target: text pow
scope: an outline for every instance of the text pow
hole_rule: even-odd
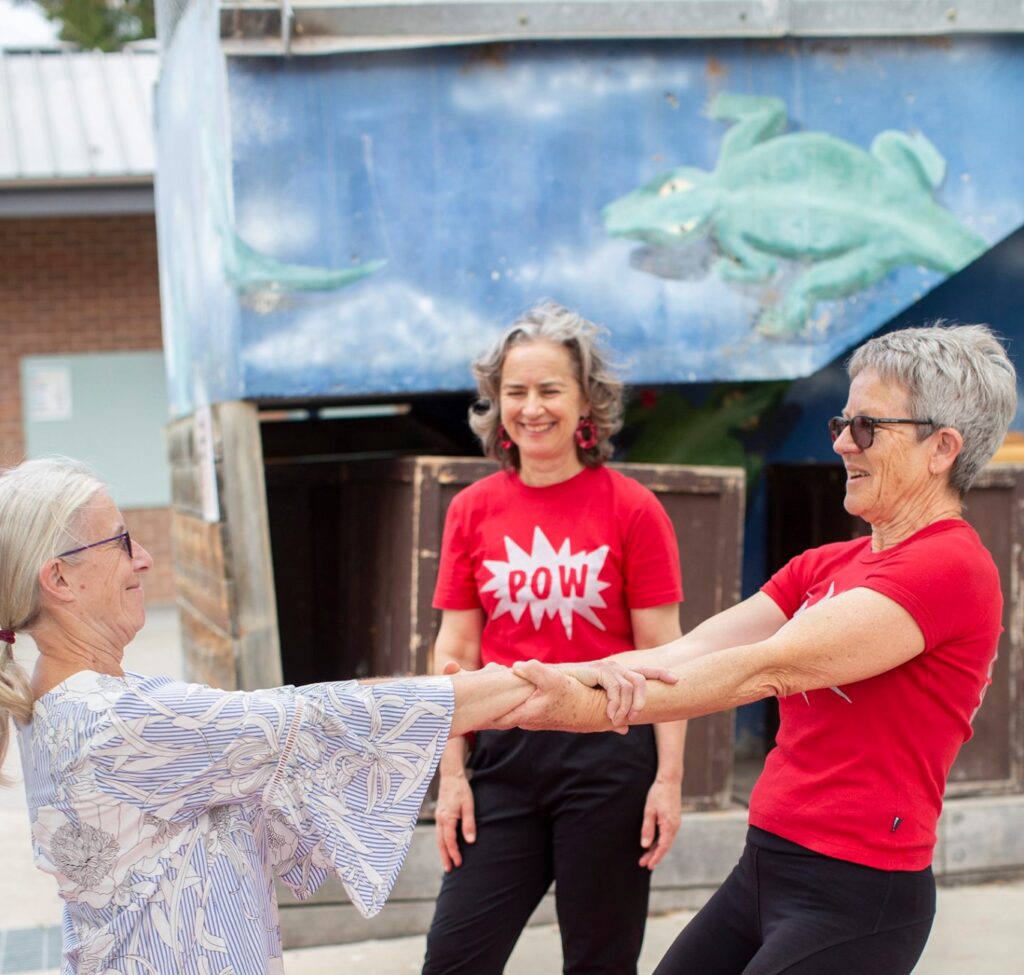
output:
[[[566,631],[566,635],[571,639],[574,613],[603,631],[605,627],[595,610],[607,606],[600,593],[610,584],[598,579],[608,552],[607,544],[591,552],[572,552],[570,539],[566,538],[557,551],[538,526],[534,528],[532,551],[527,552],[506,535],[505,542],[507,561],[485,559],[484,566],[494,577],[482,586],[482,592],[493,592],[497,600],[494,618],[509,612],[518,623],[528,608],[534,628],[538,629],[544,619],[558,617]]]

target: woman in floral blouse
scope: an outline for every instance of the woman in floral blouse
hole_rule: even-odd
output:
[[[333,872],[364,916],[379,911],[391,890],[409,845],[420,804],[449,736],[489,726],[528,697],[533,687],[502,668],[431,679],[331,683],[248,692],[228,692],[122,670],[123,650],[145,622],[142,581],[153,560],[129,534],[115,503],[88,469],[71,460],[29,461],[0,476],[0,762],[8,746],[9,716],[16,718],[37,866],[54,876],[64,903],[62,974],[250,975],[283,971],[273,877],[277,876],[303,899]],[[614,678],[609,707],[619,719],[643,696],[642,676],[625,673]],[[31,633],[41,654],[31,679],[14,662],[11,648],[17,632]]]

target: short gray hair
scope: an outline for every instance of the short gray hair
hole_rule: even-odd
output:
[[[86,465],[66,458],[53,458],[27,461],[0,474],[0,629],[20,632],[30,628],[38,617],[40,607],[38,572],[46,561],[82,542],[75,533],[82,511],[105,487]],[[30,684],[22,668],[14,661],[9,644],[0,643],[0,763],[5,755],[9,739],[9,717],[13,716],[24,722],[30,721],[33,701]]]
[[[590,407],[590,417],[596,427],[597,445],[585,450],[577,446],[577,454],[584,465],[592,467],[600,465],[612,456],[611,438],[622,426],[623,404],[623,384],[616,376],[608,356],[600,341],[603,329],[574,312],[554,302],[546,301],[531,308],[513,323],[484,355],[473,363],[473,373],[478,385],[478,398],[469,411],[469,425],[481,442],[484,454],[516,469],[520,466],[519,452],[515,444],[507,451],[499,444],[501,374],[507,354],[513,346],[544,340],[565,347],[569,352],[580,388]]]
[[[1000,447],[1016,411],[1017,396],[1016,371],[998,337],[986,324],[950,325],[939,321],[929,326],[901,329],[873,338],[855,351],[847,367],[851,380],[864,370],[875,371],[883,381],[901,384],[909,394],[909,410],[913,417],[931,419],[937,427],[954,427],[963,436],[963,447],[950,472],[950,485],[962,498],[984,466]],[[920,427],[919,435],[922,440],[933,431]]]

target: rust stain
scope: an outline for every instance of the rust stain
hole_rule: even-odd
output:
[[[469,49],[465,60],[459,73],[466,74],[478,69],[506,70],[507,65],[507,53],[508,45],[503,43],[492,43],[475,46]]]
[[[949,35],[930,35],[913,39],[917,43],[921,44],[925,46],[941,50],[951,50],[953,46],[953,38]]]
[[[724,79],[728,74],[728,68],[720,61],[713,56],[709,56],[707,60],[706,71],[707,78],[711,81],[719,81]]]
[[[769,53],[789,56],[796,59],[801,53],[799,42],[788,39],[779,38],[777,39],[758,39],[753,42],[755,50],[759,52]]]

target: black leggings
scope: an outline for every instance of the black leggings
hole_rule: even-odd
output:
[[[741,859],[725,882],[675,940],[654,975],[888,975],[911,973],[927,941],[935,910],[935,884],[931,868],[913,872],[879,870],[822,855],[751,826]]]

